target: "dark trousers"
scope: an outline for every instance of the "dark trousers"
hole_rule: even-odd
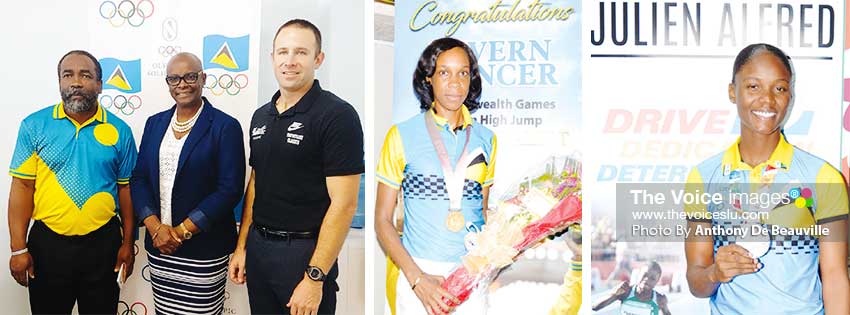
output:
[[[32,314],[70,314],[76,301],[80,314],[116,314],[119,294],[119,289],[116,281],[117,273],[113,272],[117,257],[117,253],[122,241],[121,227],[118,219],[114,218],[103,226],[87,235],[77,236],[66,236],[55,233],[40,221],[35,221],[29,233],[28,247],[34,262],[35,279],[29,279],[29,296]]]
[[[304,278],[305,272],[316,246],[317,239],[294,239],[288,240],[275,237],[266,237],[252,227],[249,234],[246,246],[246,278],[251,314],[290,314],[290,309],[286,307],[295,288]],[[339,289],[336,280],[338,276],[338,267],[336,261],[330,271],[326,271],[328,275],[323,285],[322,299],[317,314],[324,315],[335,314],[336,302],[336,293]]]

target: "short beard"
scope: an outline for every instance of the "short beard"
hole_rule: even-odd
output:
[[[62,98],[65,105],[66,110],[72,113],[77,113],[88,112],[94,109],[97,103],[96,99],[98,95],[94,94],[87,94],[79,90],[66,89],[62,91]],[[76,95],[83,96],[83,100],[76,101],[70,100],[72,96]]]

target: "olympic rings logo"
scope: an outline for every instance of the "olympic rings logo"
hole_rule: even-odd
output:
[[[128,97],[124,95],[120,94],[115,96],[107,95],[101,95],[99,101],[102,106],[107,109],[114,109],[113,111],[122,113],[127,116],[131,115],[138,109],[142,106],[142,102],[141,98],[137,95],[132,95]]]
[[[151,0],[140,0],[135,3],[130,0],[122,0],[116,5],[114,1],[106,0],[100,4],[99,11],[102,18],[108,20],[113,27],[121,27],[126,23],[134,27],[138,27],[142,25],[146,19],[152,17],[154,10],[154,6]]]
[[[176,55],[176,54],[181,52],[182,50],[181,46],[174,46],[168,45],[166,46],[159,46],[158,53],[163,57],[170,57]]]
[[[148,310],[145,304],[139,301],[137,301],[131,304],[119,300],[118,303],[119,307],[117,313],[121,315],[147,315]],[[137,306],[141,306],[142,313],[137,312],[136,309]],[[122,305],[124,306],[124,310],[120,310]]]
[[[146,282],[151,282],[151,269],[149,264],[147,264],[142,268],[141,273],[143,280],[148,281]]]
[[[236,95],[249,85],[249,80],[246,74],[239,74],[234,77],[226,73],[217,77],[212,74],[207,74],[207,80],[204,88],[210,90],[213,95],[220,96],[226,92],[229,95]]]

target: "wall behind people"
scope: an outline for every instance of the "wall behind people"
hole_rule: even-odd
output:
[[[203,61],[208,80],[203,94],[218,108],[237,118],[246,132],[253,111],[272,94],[260,86],[277,86],[271,71],[269,49],[262,50],[261,45],[269,45],[278,26],[290,18],[299,17],[315,21],[325,34],[325,51],[330,57],[319,75],[325,88],[350,101],[364,120],[362,71],[352,71],[354,65],[362,65],[363,53],[362,27],[363,23],[364,3],[348,3],[330,8],[330,0],[315,6],[313,1],[286,1],[284,6],[278,1],[241,1],[236,5],[228,1],[184,0],[178,1],[144,0],[135,2],[110,0],[81,2],[52,1],[11,2],[0,13],[4,39],[18,48],[1,50],[0,57],[8,63],[0,79],[4,96],[1,119],[3,131],[0,140],[0,147],[6,148],[0,156],[3,165],[9,165],[20,121],[30,113],[59,101],[56,65],[63,54],[72,49],[88,50],[100,59],[104,72],[101,104],[131,125],[138,144],[147,117],[174,104],[164,81],[166,65],[171,56],[182,51],[194,53]],[[363,245],[345,247],[340,257],[340,268],[348,270],[340,279],[344,292],[356,298],[340,296],[338,310],[351,314],[361,313],[363,308],[362,273],[353,271],[363,268]],[[130,308],[138,314],[153,314],[153,305],[143,243],[138,241],[134,273],[122,291],[119,312]],[[26,289],[17,285],[10,276],[0,281],[0,292],[7,307],[4,312],[19,314],[29,313]],[[246,289],[228,283],[224,314],[245,314],[249,312]],[[9,243],[8,225],[0,226],[0,242]],[[0,195],[8,196],[10,180],[0,181]],[[0,259],[8,261],[9,251],[0,251]],[[352,280],[345,276],[360,276]]]
[[[380,156],[380,152],[386,133],[392,125],[393,97],[393,91],[389,86],[394,82],[393,73],[393,6],[381,3],[375,2],[375,13],[374,70],[376,81],[374,87],[375,103],[373,121],[374,133],[372,139],[374,144],[373,151],[374,156]],[[373,303],[376,314],[385,314],[384,310],[387,304],[386,293],[386,258],[376,238],[372,238],[374,245],[373,258]],[[370,217],[374,219],[374,209],[369,209]]]
[[[365,34],[361,31],[364,20],[363,12],[367,4],[362,1],[334,1],[328,0],[306,1],[285,1],[263,0],[262,7],[260,54],[260,77],[258,103],[266,103],[279,87],[274,79],[270,54],[272,50],[272,39],[280,25],[291,19],[298,18],[309,20],[317,26],[322,34],[322,48],[326,58],[316,74],[316,78],[321,82],[323,88],[332,92],[355,107],[360,116],[361,122],[365,122],[364,90],[366,86],[362,79],[362,74],[365,70],[364,61]]]

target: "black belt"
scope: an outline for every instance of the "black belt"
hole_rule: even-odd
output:
[[[261,235],[267,238],[281,239],[285,240],[298,239],[318,239],[318,233],[310,231],[306,232],[294,232],[278,230],[267,227],[254,223],[253,226]]]

